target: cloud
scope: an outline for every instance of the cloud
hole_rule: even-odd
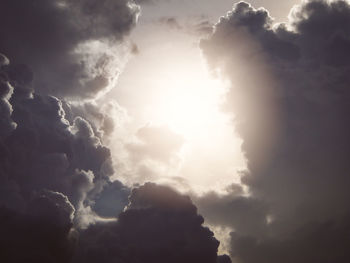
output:
[[[135,161],[150,159],[156,160],[162,162],[170,162],[174,155],[180,150],[184,143],[184,138],[180,135],[175,133],[165,126],[146,126],[141,128],[137,131],[136,136],[139,142],[131,143],[125,146]]]
[[[28,206],[28,201],[38,192],[45,190],[56,192],[65,196],[74,207],[76,218],[82,212],[86,212],[92,204],[95,196],[112,183],[110,178],[114,173],[109,148],[103,145],[101,138],[97,136],[89,122],[77,115],[71,117],[71,122],[67,120],[62,101],[54,97],[45,95],[37,95],[32,89],[33,74],[25,65],[13,65],[6,62],[0,68],[0,75],[4,77],[3,86],[9,88],[4,93],[3,101],[9,110],[0,112],[2,121],[1,126],[3,133],[0,139],[0,150],[1,154],[0,169],[1,192],[0,205],[24,214]],[[76,219],[73,223],[80,224]],[[96,216],[91,211],[91,217]],[[11,126],[11,129],[4,129]]]
[[[198,22],[198,23],[194,25],[194,30],[198,32],[201,35],[207,35],[212,33],[213,31],[213,23],[208,20],[204,19]]]
[[[118,221],[109,223],[94,225],[82,233],[75,262],[110,262],[114,261],[141,262],[200,262],[207,263],[214,262],[231,262],[225,257],[220,257],[218,261],[217,250],[219,243],[214,237],[212,232],[208,229],[202,226],[203,218],[197,214],[196,208],[188,197],[180,194],[168,187],[148,183],[138,188],[133,190],[130,199],[130,203],[127,209],[119,215]]]
[[[348,101],[349,65],[350,44],[349,40],[350,4],[346,1],[305,1],[292,9],[287,24],[275,24],[265,8],[256,9],[244,2],[239,3],[215,25],[213,35],[201,42],[202,50],[212,70],[230,81],[232,85],[227,97],[225,110],[234,114],[234,126],[243,140],[242,149],[247,159],[248,170],[242,175],[242,183],[248,187],[250,196],[231,194],[232,196],[207,198],[203,200],[203,209],[213,209],[218,215],[211,220],[220,220],[223,224],[228,218],[223,221],[225,214],[230,218],[233,226],[231,255],[236,262],[279,262],[288,260],[292,262],[310,262],[327,261],[348,262],[350,257],[345,247],[349,245],[349,240],[341,237],[339,233],[348,229],[347,217],[350,211],[348,202],[349,192],[346,186],[350,184],[348,175],[350,168],[347,159],[349,155],[350,143],[349,136],[350,126],[347,120],[350,110]],[[259,216],[248,217],[256,202],[264,204],[259,210]],[[241,205],[236,205],[240,199]]]
[[[0,3],[0,32],[2,40],[0,44],[0,52],[6,54],[14,64],[29,64],[35,72],[35,88],[38,93],[54,95],[59,97],[84,98],[93,98],[98,94],[107,90],[113,84],[123,65],[123,53],[128,53],[122,47],[121,43],[135,25],[139,12],[139,7],[131,0],[105,0],[101,1],[95,0],[75,0],[71,1],[63,0],[46,1],[42,0],[37,1],[5,0]]]
[[[224,195],[220,195],[215,192],[211,192],[204,195],[204,196],[194,199],[194,200],[200,211],[206,218],[207,223],[222,227],[234,228],[237,232],[241,232],[247,235],[256,235],[258,236],[265,232],[266,224],[266,212],[267,208],[263,201],[252,198],[248,198],[234,192],[230,192]]]
[[[183,136],[172,131],[169,127],[165,126],[153,125],[149,124],[139,128],[135,131],[130,128],[126,133],[119,137],[120,147],[115,150],[113,156],[115,159],[115,168],[118,172],[119,178],[130,186],[136,183],[142,184],[149,181],[156,182],[163,184],[171,184],[180,185],[184,182],[180,182],[177,173],[182,163],[181,151],[185,143]]]
[[[117,128],[123,126],[128,119],[127,111],[123,108],[113,99],[101,98],[101,100],[94,101],[72,102],[62,101],[62,106],[65,112],[65,117],[68,121],[72,123],[76,116],[81,116],[88,121],[91,126],[95,135],[100,138],[103,143],[108,144]]]
[[[63,194],[47,191],[36,195],[28,202],[28,206],[25,212],[18,212],[5,207],[0,206],[0,258],[2,262],[68,262],[74,250],[76,240],[70,231],[72,226],[72,218],[74,214],[74,208]]]
[[[0,112],[16,125],[0,138],[0,262],[50,262],[54,263],[85,262],[109,262],[113,261],[140,262],[191,262],[196,261],[212,263],[229,261],[228,256],[217,256],[217,250],[219,243],[210,230],[202,226],[204,219],[197,212],[189,197],[181,195],[171,188],[149,183],[132,190],[118,181],[111,181],[114,174],[110,151],[95,132],[101,124],[93,126],[85,119],[77,114],[80,110],[92,119],[99,117],[98,112],[93,105],[86,104],[70,107],[68,103],[52,96],[36,94],[33,89],[32,81],[35,76],[26,65],[11,65],[5,57],[1,57],[3,62],[0,69],[3,82],[8,88],[5,97],[11,112]],[[153,155],[152,151],[157,138],[161,135],[164,139],[166,151],[175,151],[181,146],[182,138],[161,127],[144,127],[138,131],[138,136],[147,146],[142,154],[167,162],[159,153]],[[89,111],[81,110],[90,107]],[[68,117],[64,108],[68,110]],[[167,141],[174,138],[178,140]]]

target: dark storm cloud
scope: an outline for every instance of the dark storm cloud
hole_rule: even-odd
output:
[[[87,98],[93,98],[101,91],[105,90],[108,86],[119,73],[115,60],[117,60],[115,47],[130,31],[135,25],[140,8],[131,0],[81,0],[63,1],[55,0],[50,1],[42,0],[29,1],[15,0],[3,0],[0,5],[0,51],[16,64],[20,63],[29,64],[35,72],[35,87],[38,92],[52,95]],[[114,52],[109,52],[105,47],[109,47]]]
[[[217,256],[217,250],[219,243],[214,237],[212,232],[208,229],[202,226],[204,220],[201,216],[197,214],[197,209],[192,203],[189,197],[181,195],[170,188],[149,183],[132,191],[128,208],[120,214],[117,222],[99,224],[92,226],[82,233],[76,258],[76,262],[150,262],[154,263],[163,262],[175,263],[180,262],[202,262],[200,263],[231,262],[226,256],[220,257]]]
[[[1,81],[6,87],[2,97],[9,109],[0,113],[9,121],[0,123],[2,132],[10,123],[17,123],[0,136],[0,261],[17,263],[24,262],[66,263],[71,262],[135,262],[201,262],[205,263],[230,262],[228,256],[217,256],[218,242],[209,229],[202,226],[204,220],[197,212],[189,197],[180,194],[168,187],[147,184],[132,191],[129,199],[130,189],[117,181],[111,182],[110,178],[114,173],[111,162],[110,150],[102,144],[101,138],[95,134],[93,126],[85,119],[76,115],[79,111],[87,112],[78,107],[72,108],[69,104],[54,97],[46,95],[39,95],[33,91],[32,81],[35,76],[28,67],[20,64],[11,65],[5,57],[1,55],[2,63],[0,69]],[[138,131],[139,138],[152,144],[155,140],[154,136],[163,136],[168,150],[176,149],[181,140],[166,129],[146,127]],[[99,112],[93,107],[85,115],[92,117]],[[113,218],[106,221],[98,216]],[[161,158],[156,153],[155,158]],[[123,211],[129,201],[129,206]],[[68,117],[64,108],[69,112]]]
[[[76,209],[76,215],[89,208],[94,197],[110,184],[110,176],[114,174],[109,149],[102,144],[100,137],[96,136],[90,123],[81,117],[71,117],[71,121],[67,120],[62,101],[52,96],[38,95],[32,91],[32,85],[33,73],[25,65],[12,65],[7,62],[2,64],[0,71],[2,78],[2,87],[8,88],[3,90],[4,95],[2,100],[7,110],[1,112],[1,127],[2,135],[0,139],[0,167],[1,195],[0,204],[23,213],[27,208],[29,199],[37,192],[45,189],[61,193],[66,196]],[[74,223],[80,224],[79,220]]]
[[[3,84],[11,89],[12,96],[4,96],[4,101],[10,110],[1,112],[3,120],[10,120],[1,124],[1,131],[8,131],[0,140],[0,172],[1,192],[0,205],[13,210],[13,212],[26,217],[29,204],[27,200],[30,200],[35,193],[45,189],[60,193],[67,198],[76,210],[73,222],[77,226],[87,225],[98,218],[90,207],[95,204],[94,199],[96,195],[104,195],[104,188],[114,184],[110,180],[110,176],[114,174],[110,157],[110,150],[102,144],[100,137],[96,136],[92,127],[84,118],[71,116],[70,123],[66,118],[65,112],[62,106],[63,102],[54,97],[33,93],[31,81],[33,75],[26,66],[3,63],[0,73],[4,80]],[[127,203],[125,197],[120,202],[123,208]],[[7,129],[9,123],[15,123],[12,130]],[[121,191],[115,195],[122,195]]]
[[[201,43],[204,54],[213,70],[220,69],[221,74],[231,81],[232,86],[227,98],[226,110],[235,114],[235,127],[244,141],[242,148],[248,161],[248,171],[242,176],[242,182],[249,187],[251,194],[249,198],[232,195],[203,199],[203,211],[215,211],[212,220],[231,225],[235,230],[232,234],[232,257],[238,262],[349,262],[350,256],[347,248],[350,244],[348,216],[350,212],[348,187],[350,183],[348,157],[350,153],[350,127],[348,119],[350,112],[349,74],[350,70],[350,4],[346,1],[315,1],[307,1],[293,9],[288,24],[275,25],[265,9],[256,9],[244,2],[237,3],[232,10],[216,24],[213,34]],[[256,210],[255,204],[265,204]],[[232,218],[229,223],[225,216]]]
[[[28,202],[28,206],[25,212],[19,212],[0,206],[0,258],[1,262],[12,262],[16,263],[25,262],[47,262],[54,263],[67,262],[73,252],[75,241],[75,237],[70,232],[72,225],[72,220],[74,213],[74,209],[65,196],[58,193],[46,191],[36,195]]]

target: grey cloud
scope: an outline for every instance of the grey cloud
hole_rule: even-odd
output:
[[[310,222],[286,237],[280,238],[276,238],[266,237],[262,240],[251,236],[243,236],[236,233],[231,233],[232,243],[233,249],[232,254],[234,258],[238,258],[243,262],[248,262],[252,263],[259,262],[263,263],[278,262],[282,260],[289,262],[300,262],[304,263],[311,262],[347,262],[350,255],[348,251],[349,241],[349,217],[347,216],[338,221],[327,221],[322,223],[318,222]]]
[[[340,235],[341,230],[347,233],[348,225],[346,220],[350,211],[348,186],[350,169],[348,160],[350,145],[349,135],[350,126],[347,120],[350,112],[349,103],[349,62],[350,46],[349,37],[350,7],[347,1],[326,1],[317,0],[305,2],[293,9],[288,23],[275,25],[265,9],[256,9],[244,2],[239,3],[215,25],[214,32],[209,38],[201,42],[201,46],[210,66],[232,82],[232,87],[227,96],[226,110],[234,114],[234,124],[243,141],[242,149],[247,159],[248,169],[242,176],[242,182],[249,187],[251,198],[239,197],[244,201],[238,209],[235,196],[223,198],[210,209],[220,209],[217,220],[224,220],[224,215],[229,215],[234,229],[232,236],[232,257],[238,262],[279,262],[288,260],[292,262],[346,262],[350,260],[346,247],[350,244],[348,239]],[[250,215],[250,209],[257,200],[267,206],[261,210],[262,215],[245,221],[245,217]],[[247,226],[259,228],[253,233],[245,230]],[[204,205],[212,206],[209,199]],[[263,217],[270,220],[262,222]]]
[[[70,112],[70,122],[66,117],[66,112],[63,107],[66,103],[54,97],[45,95],[39,95],[33,91],[31,82],[34,75],[27,66],[8,64],[6,57],[1,57],[2,64],[0,68],[1,81],[6,87],[2,97],[9,107],[10,111],[1,112],[1,119],[16,124],[0,136],[0,240],[0,262],[70,262],[75,250],[75,243],[79,237],[76,229],[87,226],[91,223],[101,220],[99,216],[111,216],[116,217],[126,204],[129,189],[116,181],[112,183],[111,178],[114,173],[109,149],[103,145],[101,138],[96,135],[90,123],[83,118]],[[101,202],[105,202],[109,195],[117,199],[108,201],[116,205],[101,208]]]
[[[71,97],[92,98],[107,88],[119,74],[118,63],[121,64],[116,55],[119,44],[135,25],[140,8],[131,0],[108,0],[98,1],[94,0],[52,1],[40,0],[36,1],[6,0],[0,3],[0,33],[1,37],[0,52],[5,53],[14,64],[22,63],[31,65],[36,74],[35,81],[35,87],[38,93],[48,94],[63,97]],[[105,46],[104,51],[98,51],[96,45]],[[113,51],[107,51],[106,47]]]
[[[78,250],[76,257],[76,262],[156,262],[209,262],[230,262],[226,256],[220,257],[218,261],[217,250],[219,243],[214,237],[212,232],[208,229],[202,226],[203,218],[197,214],[196,208],[187,196],[183,196],[168,187],[148,183],[132,191],[128,208],[120,214],[117,222],[94,225],[82,233]]]
[[[103,143],[115,128],[109,110],[98,109],[94,103],[71,104],[63,100],[73,98],[77,101],[95,98],[100,93],[105,91],[119,73],[118,50],[124,39],[135,25],[140,8],[131,0],[18,1],[4,0],[0,5],[0,51],[10,57],[11,65],[4,56],[0,55],[0,129],[0,262],[109,262],[116,260],[123,262],[163,262],[165,257],[170,262],[229,262],[227,256],[217,257],[218,242],[209,229],[202,226],[204,219],[200,216],[189,198],[181,195],[169,188],[148,184],[132,192],[128,209],[123,211],[131,190],[118,181],[111,182],[111,177],[114,173],[110,150]],[[169,162],[173,154],[181,148],[184,139],[164,128],[145,127],[139,130],[137,136],[140,141],[128,150],[137,158],[153,159],[160,162]],[[110,217],[109,221],[100,217]]]
[[[265,233],[266,229],[266,214],[269,208],[262,201],[257,199],[244,197],[231,192],[228,194],[221,196],[214,191],[194,200],[199,209],[209,224],[224,227],[228,227],[230,230],[234,228],[236,232],[246,235],[254,235],[259,236]]]
[[[0,121],[0,137],[2,137],[7,136],[10,132],[14,130],[16,126],[16,124],[12,121],[11,116],[13,110],[11,104],[10,105],[9,100],[11,97],[13,92],[13,88],[10,84],[8,80],[8,76],[3,72],[1,70],[0,75],[0,116],[2,117]],[[1,54],[0,55],[0,68],[9,64],[9,62],[7,58]]]
[[[90,205],[89,203],[95,195],[102,191],[104,186],[110,184],[110,178],[114,173],[110,157],[110,150],[102,144],[101,139],[95,135],[91,125],[81,117],[75,117],[70,123],[65,117],[62,101],[52,96],[38,95],[31,90],[32,73],[28,71],[28,67],[7,65],[1,66],[1,74],[8,78],[6,84],[14,89],[12,96],[6,101],[13,111],[10,117],[11,122],[16,123],[16,127],[0,139],[1,158],[0,165],[0,179],[3,184],[1,186],[3,194],[0,204],[22,212],[26,209],[27,202],[35,192],[45,189],[64,194],[79,213],[79,208]],[[4,117],[8,116],[5,111]]]
[[[72,225],[72,218],[74,213],[74,209],[65,196],[61,194],[52,192],[42,192],[31,199],[28,203],[28,208],[23,212],[19,212],[0,206],[0,258],[2,262],[12,262],[16,263],[25,262],[67,262],[71,256],[75,246],[75,238],[70,232]]]
[[[88,121],[92,128],[95,135],[100,138],[102,142],[107,142],[115,130],[116,126],[123,124],[127,118],[127,114],[125,110],[121,107],[114,101],[93,102],[73,103],[69,103],[65,101],[62,101],[62,106],[65,112],[65,117],[68,121],[73,122],[76,116],[81,116]]]
[[[149,183],[134,190],[130,193],[130,189],[117,181],[112,182],[110,178],[114,173],[109,150],[95,133],[95,129],[86,119],[75,115],[78,110],[70,108],[67,116],[64,108],[69,109],[69,104],[51,96],[37,94],[32,88],[33,73],[25,66],[14,66],[7,63],[1,67],[1,75],[7,76],[6,83],[14,88],[13,95],[7,100],[13,111],[10,117],[18,126],[0,139],[0,262],[48,262],[52,263],[87,262],[183,262],[230,262],[228,256],[217,256],[217,250],[219,243],[209,229],[203,226],[204,219],[198,213],[190,198],[180,194],[170,188]],[[154,156],[147,151],[152,151],[157,138],[162,136],[166,151],[176,151],[181,145],[183,139],[164,128],[146,127],[139,130],[138,137],[148,145],[144,153],[154,158],[163,160],[157,152]],[[92,116],[96,113],[94,109],[87,116]],[[128,201],[130,202],[126,210],[123,210]],[[104,220],[101,216],[110,218]]]

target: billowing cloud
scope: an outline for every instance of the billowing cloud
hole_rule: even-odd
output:
[[[8,56],[10,60],[16,64],[22,63],[30,65],[35,72],[35,88],[36,92],[64,97],[94,98],[98,94],[108,89],[115,80],[123,63],[122,56],[117,55],[124,52],[120,43],[135,25],[140,8],[131,0],[75,0],[71,1],[63,0],[48,1],[44,0],[33,1],[5,0],[0,3],[0,32],[1,38],[0,51]]]
[[[218,257],[217,250],[219,243],[214,237],[212,232],[207,228],[203,227],[203,217],[197,214],[197,210],[188,197],[179,194],[175,191],[168,187],[148,183],[141,187],[133,190],[130,199],[130,203],[127,209],[119,215],[118,221],[109,223],[103,223],[92,226],[82,233],[76,257],[76,262],[151,262],[155,263],[160,262],[201,262],[205,263],[226,262],[231,262],[226,256]]]
[[[349,262],[350,254],[346,248],[350,243],[347,237],[349,233],[348,215],[350,211],[348,186],[350,166],[347,157],[350,153],[349,126],[348,118],[350,111],[349,94],[350,18],[350,5],[346,0],[331,1],[311,0],[294,7],[286,24],[275,24],[265,9],[256,9],[244,2],[237,3],[233,9],[216,24],[212,35],[201,43],[204,54],[213,70],[229,80],[232,86],[227,96],[226,110],[234,114],[234,126],[244,141],[242,148],[247,159],[248,170],[242,176],[242,183],[249,187],[250,198],[233,193],[228,196],[203,199],[203,211],[211,209],[217,213],[212,219],[226,224],[231,223],[234,231],[231,235],[232,247],[231,254],[235,262],[323,262]],[[231,218],[230,222],[223,218],[225,214]]]
[[[108,143],[113,135],[116,129],[123,125],[127,121],[128,117],[126,110],[120,106],[115,100],[107,100],[106,98],[102,98],[98,101],[94,101],[72,102],[62,101],[62,106],[65,112],[65,117],[69,122],[73,122],[76,116],[81,116],[90,123],[92,129],[95,135],[100,138],[104,143]]]
[[[96,136],[89,122],[77,115],[70,123],[66,118],[62,101],[52,96],[40,95],[33,92],[32,85],[33,74],[26,66],[3,63],[0,74],[5,79],[1,84],[8,89],[8,95],[4,95],[3,103],[10,110],[1,112],[2,116],[1,130],[8,132],[1,137],[1,147],[0,175],[2,194],[0,204],[22,212],[26,210],[27,200],[31,199],[32,195],[45,189],[64,194],[74,206],[77,214],[90,205],[89,200],[102,191],[103,187],[111,183],[110,178],[114,173],[112,166],[110,150],[102,143],[100,137]]]
[[[26,211],[21,212],[12,210],[6,207],[0,206],[0,261],[5,262],[53,262],[51,263],[67,262],[71,257],[74,250],[76,239],[71,230],[74,213],[74,209],[68,200],[64,195],[57,193],[48,191],[44,191],[35,195],[28,203]]]
[[[5,262],[96,262],[165,262],[229,262],[229,257],[216,255],[219,243],[209,229],[202,226],[204,219],[197,212],[189,197],[180,194],[170,188],[149,183],[133,190],[130,196],[130,189],[117,181],[112,182],[110,177],[114,174],[110,151],[96,134],[89,122],[78,115],[71,122],[66,118],[63,101],[51,96],[36,94],[32,88],[33,73],[25,66],[12,66],[4,57],[0,72],[5,84],[13,90],[12,96],[5,97],[12,110],[11,114],[5,113],[9,120],[18,126],[0,138],[0,224],[0,261]],[[168,134],[161,129],[154,133],[151,128],[140,129],[139,137],[152,144],[154,136]],[[177,148],[180,138],[177,143],[168,145],[170,151]],[[154,156],[146,151],[147,155],[166,162],[158,154]],[[127,208],[123,210],[129,201]]]

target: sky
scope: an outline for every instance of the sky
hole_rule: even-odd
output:
[[[228,86],[225,80],[215,77],[206,66],[199,45],[200,39],[204,37],[207,30],[232,8],[234,3],[230,1],[217,1],[215,5],[210,1],[173,1],[169,0],[143,5],[137,28],[131,34],[132,41],[137,45],[138,53],[130,59],[127,66],[118,80],[118,87],[111,92],[111,96],[117,98],[118,103],[127,110],[132,120],[132,126],[131,131],[150,124],[168,126],[176,132],[185,137],[181,167],[161,172],[159,180],[164,182],[164,178],[168,172],[170,177],[179,177],[189,185],[190,190],[201,192],[210,190],[223,191],[228,185],[239,181],[239,172],[245,168],[245,159],[241,151],[241,141],[230,122],[231,116],[227,115],[221,110]],[[286,1],[277,6],[275,1],[267,1],[263,2],[255,1],[257,7],[266,6],[271,8],[274,16],[281,21],[286,20],[288,13],[294,2]],[[116,160],[121,151],[115,150]],[[145,176],[140,182],[150,179]],[[126,179],[131,178],[128,172]],[[173,184],[178,182],[169,182]]]
[[[349,79],[350,63],[350,2],[346,0],[285,0],[236,1],[222,0],[3,0],[0,4],[0,262],[105,263],[179,263],[211,263],[350,262],[349,185],[350,127],[349,123],[350,105]]]

